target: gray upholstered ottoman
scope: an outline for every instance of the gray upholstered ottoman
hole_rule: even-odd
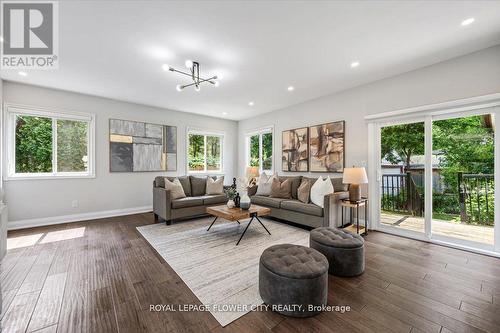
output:
[[[285,244],[279,244],[267,248],[260,257],[259,272],[259,290],[264,303],[271,306],[272,310],[288,316],[299,317],[308,317],[320,313],[322,306],[326,305],[328,290],[328,262],[324,255],[313,249],[299,245]]]
[[[338,276],[350,277],[359,275],[363,273],[365,265],[364,250],[364,239],[359,235],[349,233],[339,229],[328,227],[322,227],[314,229],[310,233],[310,247],[315,249],[325,255],[329,263],[329,273]]]

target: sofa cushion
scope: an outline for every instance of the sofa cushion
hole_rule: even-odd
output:
[[[165,187],[164,178],[163,176],[157,176],[156,178],[155,176],[154,185],[157,187],[163,187],[163,188]]]
[[[220,195],[206,195],[202,197],[203,199],[203,203],[204,205],[221,204],[226,203],[228,199],[227,199],[226,195],[222,194],[218,194]]]
[[[178,208],[183,208],[203,205],[203,198],[201,197],[184,197],[186,198],[177,199],[172,201],[171,206],[171,207],[175,209]]]
[[[205,195],[206,191],[206,178],[197,177],[193,176],[190,176],[191,186],[191,194],[193,197]]]
[[[297,200],[286,200],[281,203],[281,209],[284,209],[293,211],[310,215],[319,216],[319,217],[323,216],[323,209],[320,207],[314,204],[308,203],[308,204],[301,202]]]
[[[190,177],[188,176],[183,176],[179,177],[167,177],[168,180],[172,181],[176,178],[178,178],[183,188],[185,195],[189,197],[190,195],[191,197],[191,186]],[[163,185],[160,187],[164,187],[164,182]],[[164,177],[160,177],[164,180]]]
[[[310,201],[315,204],[323,208],[324,204],[324,197],[329,194],[334,193],[334,189],[329,176],[327,178],[323,180],[323,178],[319,177],[316,182],[312,185],[311,190],[310,197]]]
[[[277,198],[273,198],[265,196],[256,195],[251,197],[251,203],[259,205],[261,205],[269,207],[280,208],[280,203],[286,199]]]
[[[343,181],[342,177],[337,177],[335,178],[331,178],[331,181],[335,192],[348,191],[348,184],[344,184]]]
[[[272,182],[271,192],[270,197],[275,198],[279,198],[290,199],[292,198],[291,191],[291,187],[292,183],[290,179],[285,179],[281,182],[278,178],[274,178]]]
[[[288,179],[292,182],[291,189],[291,193],[292,199],[297,199],[298,197],[297,191],[299,186],[300,186],[302,178],[302,176],[279,176],[279,181],[282,182],[287,179]]]

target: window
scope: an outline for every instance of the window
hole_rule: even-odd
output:
[[[94,119],[93,115],[87,115],[55,112],[33,108],[19,107],[7,105],[7,132],[8,138],[7,142],[8,156],[8,179],[31,177],[49,178],[54,177],[93,177],[93,163],[91,142],[93,142]]]
[[[268,128],[247,134],[247,166],[258,166],[260,171],[260,172],[267,171],[273,173],[273,133],[272,128]]]
[[[187,156],[188,172],[193,173],[213,173],[222,172],[222,160],[223,138],[223,134],[198,132],[193,130],[188,130],[188,151]]]

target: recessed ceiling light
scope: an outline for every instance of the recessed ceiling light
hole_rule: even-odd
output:
[[[359,66],[361,64],[357,61],[353,61],[355,62],[352,62],[350,66],[352,67],[350,68],[355,68]]]
[[[222,112],[222,115],[227,115],[229,113],[225,112]]]
[[[28,75],[27,73],[23,71],[19,71],[18,73],[20,76],[24,76],[24,77]]]
[[[251,101],[247,104],[250,106],[254,106],[254,102],[252,101]]]
[[[464,20],[461,23],[462,26],[467,26],[473,23],[476,20],[473,18],[468,18]]]
[[[290,86],[286,89],[289,91],[293,91],[294,89],[294,87],[292,86]]]

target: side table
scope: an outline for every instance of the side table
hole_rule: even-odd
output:
[[[347,198],[345,199],[341,199],[342,223],[341,228],[345,228],[353,224],[353,213],[356,209],[356,232],[358,235],[360,230],[359,221],[359,208],[364,206],[364,221],[365,219],[364,232],[360,235],[364,236],[368,234],[367,223],[368,218],[367,209],[368,199],[363,197],[360,200],[352,201]],[[344,208],[348,209],[350,214],[350,223],[344,226],[344,216],[348,214],[344,214]]]

